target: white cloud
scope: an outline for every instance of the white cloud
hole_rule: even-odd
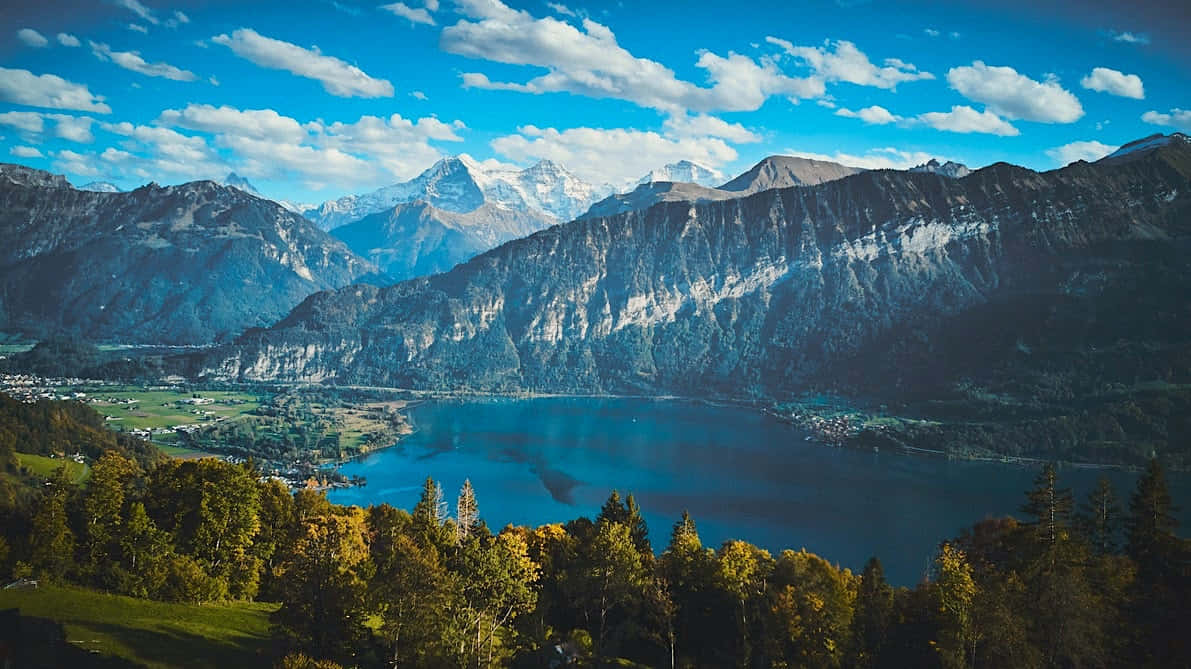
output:
[[[932,154],[915,151],[904,151],[894,148],[888,147],[871,149],[864,155],[851,154],[839,152],[830,155],[789,149],[784,153],[792,156],[831,162],[864,169],[886,169],[903,170],[923,164],[933,158],[944,159]]]
[[[36,75],[27,70],[0,67],[0,100],[22,105],[61,109],[69,109],[102,113],[111,113],[111,108],[103,102],[103,97],[92,94],[86,85],[75,83],[52,74]]]
[[[147,7],[137,0],[115,0],[115,4],[131,11],[143,20],[155,25],[159,23],[159,21],[152,10]]]
[[[1007,118],[1052,123],[1070,123],[1084,116],[1084,111],[1078,99],[1052,78],[1044,82],[1035,81],[1019,73],[1011,67],[991,67],[980,61],[974,61],[972,65],[953,68],[947,73],[947,79],[951,87],[967,98],[984,104],[994,113]]]
[[[1141,120],[1149,124],[1172,127],[1184,132],[1191,133],[1191,110],[1187,110],[1175,108],[1168,113],[1162,113],[1155,111],[1148,111],[1141,116]]]
[[[826,41],[823,47],[796,46],[785,40],[770,36],[765,40],[779,47],[811,68],[817,77],[829,82],[844,82],[893,90],[901,82],[935,79],[932,73],[919,71],[914,65],[895,58],[885,59],[883,67],[878,67],[850,41]]]
[[[27,141],[41,142],[40,136],[45,130],[47,120],[55,123],[54,132],[55,136],[61,138],[80,143],[91,143],[94,139],[90,129],[94,119],[87,117],[79,117],[62,114],[49,114],[38,112],[13,111],[0,114],[0,124],[12,127],[18,130]]]
[[[979,112],[971,107],[956,105],[948,112],[931,112],[920,114],[917,120],[935,129],[959,133],[979,133],[1003,136],[1016,136],[1020,134],[1019,130],[1006,121],[990,111]]]
[[[178,24],[186,24],[190,23],[190,18],[186,14],[179,10],[175,10],[172,21],[176,22]]]
[[[414,98],[422,101],[426,101],[428,99],[427,95],[423,92],[419,90],[411,91],[409,95]]]
[[[547,6],[558,14],[573,17],[578,17],[578,15],[575,11],[563,4],[548,1]]]
[[[81,44],[78,38],[71,34],[61,32],[56,35],[57,40],[62,46],[73,47],[79,47]]]
[[[160,77],[172,80],[186,82],[193,81],[198,78],[194,73],[163,62],[155,63],[147,63],[137,51],[123,52],[112,51],[107,44],[93,42],[88,42],[94,55],[101,60],[111,62],[124,68],[147,76]]]
[[[39,158],[44,157],[41,151],[35,147],[21,146],[15,146],[10,149],[10,154],[18,157],[27,158]]]
[[[380,6],[380,8],[388,11],[400,17],[406,18],[413,23],[436,26],[436,22],[427,9],[423,8],[413,8],[407,5],[403,2],[396,2],[394,3]]]
[[[1107,145],[1097,141],[1077,141],[1047,150],[1046,154],[1054,160],[1060,167],[1079,160],[1095,161],[1115,151],[1117,147]]]
[[[1143,83],[1138,75],[1130,74],[1125,74],[1119,71],[1102,67],[1095,67],[1092,72],[1081,80],[1081,86],[1087,89],[1135,99],[1144,99],[1145,95]]]
[[[334,57],[323,55],[317,48],[305,49],[294,44],[263,36],[251,29],[241,28],[229,35],[223,34],[213,37],[211,41],[228,47],[237,55],[263,67],[288,71],[296,75],[320,81],[327,92],[335,96],[372,98],[393,96],[395,90],[388,80],[372,78],[357,67]]]
[[[94,119],[87,117],[78,117],[59,114],[47,115],[56,121],[55,133],[57,137],[80,143],[90,143],[95,140],[91,130]]]
[[[80,176],[93,177],[101,176],[102,172],[94,165],[94,154],[82,154],[69,150],[60,150],[55,155],[56,159],[51,166],[57,171]]]
[[[41,133],[44,129],[44,115],[38,112],[11,111],[9,112],[0,113],[0,125],[5,125],[26,133]]]
[[[716,137],[737,143],[751,143],[760,142],[763,138],[738,123],[729,123],[717,117],[704,114],[700,114],[692,116],[685,115],[679,116],[673,116],[665,120],[663,124],[664,129],[670,134],[677,137]]]
[[[1110,36],[1114,41],[1134,44],[1147,45],[1151,42],[1147,35],[1139,33],[1110,31]]]
[[[902,117],[893,114],[883,107],[874,105],[857,111],[853,111],[842,107],[835,112],[837,116],[860,119],[868,124],[881,125],[903,121]]]
[[[539,94],[562,91],[594,98],[624,99],[643,107],[669,111],[757,110],[770,96],[781,95],[796,100],[823,94],[823,82],[785,76],[772,59],[763,58],[759,61],[731,52],[725,57],[704,50],[695,65],[707,72],[708,88],[677,78],[674,72],[656,61],[637,57],[619,45],[611,29],[585,17],[581,29],[555,17],[536,18],[528,12],[510,8],[497,0],[460,0],[458,9],[466,18],[444,29],[439,43],[444,50],[458,55],[508,64],[546,68],[548,72],[523,83],[493,81],[483,73],[463,73],[463,86]]]
[[[738,153],[720,137],[687,137],[630,129],[605,129],[580,127],[563,130],[523,125],[517,133],[497,138],[490,143],[496,152],[514,161],[527,162],[545,158],[564,164],[582,178],[594,183],[609,183],[620,188],[630,184],[642,175],[660,165],[687,159],[714,169],[736,159]]]
[[[142,25],[134,23],[130,23],[127,27],[130,31],[138,32],[144,34],[148,34],[148,28]]]
[[[246,176],[264,178],[297,178],[313,189],[330,182],[354,188],[384,185],[414,176],[443,155],[430,141],[455,142],[463,140],[457,133],[465,126],[460,120],[448,123],[433,117],[411,120],[395,114],[387,118],[364,116],[354,123],[313,121],[303,123],[270,109],[242,110],[231,107],[192,104],[180,110],[164,110],[155,123],[159,125],[212,134],[216,146],[227,150],[232,168]]]
[[[22,28],[16,33],[19,40],[28,46],[39,48],[47,46],[49,40],[38,32],[30,28]]]
[[[941,32],[939,30],[931,28],[924,28],[923,31],[927,36],[932,37],[936,37],[940,36]]]

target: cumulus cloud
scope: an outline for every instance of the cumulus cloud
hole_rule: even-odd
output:
[[[1051,78],[1044,82],[1036,81],[1019,73],[1011,67],[991,67],[980,61],[974,61],[972,65],[953,68],[947,72],[947,80],[952,88],[968,99],[985,104],[994,113],[1007,118],[1052,123],[1071,123],[1084,116],[1084,111],[1078,99],[1060,85],[1057,79]]]
[[[229,35],[221,34],[211,38],[212,42],[226,46],[239,56],[262,67],[288,71],[296,75],[319,81],[327,92],[335,96],[372,98],[393,96],[394,88],[388,80],[372,78],[357,67],[334,57],[324,55],[316,48],[306,49],[291,43],[266,37],[251,29],[241,28]]]
[[[301,122],[270,109],[243,110],[232,107],[191,104],[184,108],[163,110],[155,125],[205,133],[212,136],[215,146],[227,150],[234,170],[249,177],[270,178],[298,178],[310,188],[320,188],[328,182],[355,188],[383,185],[414,176],[443,155],[431,142],[462,142],[458,132],[465,127],[461,121],[445,122],[433,117],[406,119],[397,113],[388,117],[363,116],[353,123],[314,121]]]
[[[410,92],[410,96],[421,101],[425,101],[428,99],[427,95],[423,92],[419,90],[415,90]]]
[[[86,85],[75,83],[51,74],[36,75],[27,70],[0,67],[0,100],[16,104],[57,109],[68,109],[101,113],[110,113],[111,109],[104,101],[102,96],[93,95]]]
[[[895,58],[886,59],[882,68],[876,65],[850,41],[827,41],[821,47],[797,46],[785,40],[770,36],[765,41],[780,47],[788,54],[801,61],[813,71],[815,76],[829,82],[844,82],[886,89],[892,89],[902,82],[935,79],[932,73],[919,71],[914,65]]]
[[[1172,127],[1184,132],[1191,133],[1191,110],[1187,110],[1175,108],[1168,113],[1163,113],[1151,110],[1146,112],[1141,116],[1141,120],[1147,123],[1155,125]]]
[[[194,73],[163,62],[155,63],[150,63],[144,60],[137,51],[121,52],[113,51],[107,44],[90,41],[89,45],[94,55],[101,60],[111,62],[123,68],[149,76],[166,78],[171,80],[188,82],[198,79]]]
[[[794,149],[787,149],[785,153],[792,156],[831,162],[864,169],[887,169],[904,170],[925,163],[933,158],[939,158],[933,154],[917,151],[905,151],[890,147],[872,149],[862,155],[839,152],[832,154],[825,154],[801,151]]]
[[[963,106],[955,105],[947,112],[930,112],[922,114],[916,117],[918,121],[936,129],[959,133],[979,133],[1003,136],[1016,136],[1020,134],[1019,130],[995,114],[987,110],[981,113],[969,106]]]
[[[41,151],[35,147],[21,146],[15,146],[10,149],[10,155],[25,158],[39,158],[44,157]]]
[[[751,143],[760,142],[762,138],[739,123],[729,123],[717,117],[704,114],[673,116],[664,121],[663,126],[668,133],[678,137],[718,137],[734,143]]]
[[[403,2],[396,2],[394,3],[380,6],[380,8],[388,11],[413,23],[436,26],[436,22],[427,9],[423,8],[414,8],[407,5]]]
[[[512,9],[497,0],[461,0],[457,6],[466,19],[444,29],[439,43],[444,50],[462,56],[508,64],[541,67],[549,71],[524,83],[493,81],[484,73],[463,73],[463,86],[539,94],[564,91],[589,97],[619,99],[666,112],[756,110],[771,96],[783,96],[795,100],[819,96],[825,91],[821,79],[789,77],[781,72],[773,58],[754,59],[730,52],[725,57],[708,51],[701,52],[695,65],[706,72],[709,86],[700,86],[678,78],[672,70],[655,61],[637,57],[619,45],[613,32],[606,26],[584,17],[579,28],[555,17],[536,18],[526,11]]]
[[[57,41],[63,46],[70,47],[79,47],[81,44],[80,40],[74,35],[60,32],[56,37]]]
[[[836,111],[834,115],[850,118],[857,118],[863,121],[867,124],[878,125],[883,125],[903,121],[902,117],[893,114],[888,110],[880,106],[875,105],[855,111],[845,108],[841,108]]]
[[[0,113],[0,125],[11,127],[21,132],[34,134],[41,133],[44,129],[44,114],[37,112],[12,111],[8,112]]]
[[[1077,141],[1047,150],[1046,154],[1054,160],[1060,167],[1079,160],[1095,161],[1115,151],[1117,147],[1107,145],[1097,141]]]
[[[549,159],[566,165],[580,177],[593,183],[608,183],[618,187],[630,185],[641,175],[660,165],[687,159],[714,169],[738,158],[736,150],[719,137],[702,136],[698,137],[621,128],[608,129],[581,127],[560,130],[529,125],[518,128],[517,133],[497,138],[491,142],[491,147],[498,153],[516,162]]]
[[[1118,96],[1136,99],[1144,99],[1145,95],[1143,83],[1138,75],[1130,74],[1125,74],[1119,71],[1103,67],[1095,67],[1091,73],[1083,78],[1080,83],[1082,87],[1099,92],[1103,92]]]
[[[39,48],[47,46],[50,41],[37,31],[30,28],[22,28],[16,33],[19,40],[28,46]]]

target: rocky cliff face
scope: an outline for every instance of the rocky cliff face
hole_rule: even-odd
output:
[[[1178,345],[1191,341],[1188,241],[1191,230],[1191,145],[1179,140],[1110,164],[1079,163],[1047,174],[998,163],[959,180],[928,173],[867,171],[816,186],[784,188],[712,203],[665,202],[642,211],[578,220],[501,246],[449,272],[380,289],[362,285],[313,295],[271,329],[252,333],[196,362],[193,373],[212,378],[251,380],[281,379],[446,389],[653,392],[773,396],[838,379],[915,373],[905,366],[932,359],[934,343],[948,338],[948,325],[967,318],[967,331],[1008,343],[1017,354],[1044,341],[1056,344],[1047,323],[1074,310],[1084,315],[1081,345],[1111,347],[1114,337],[1146,336]],[[952,340],[948,355],[993,356]],[[1144,285],[1146,300],[1130,299]]]
[[[421,201],[398,205],[390,210],[370,215],[358,221],[334,228],[331,234],[345,243],[355,253],[376,264],[393,282],[442,272],[504,242],[531,234],[549,225],[551,221],[486,203],[471,212],[459,213],[443,210]]]
[[[196,182],[165,188],[152,184],[124,194],[73,190],[62,178],[22,166],[0,166],[0,329],[25,331],[36,336],[72,333],[95,339],[153,343],[200,344],[231,338],[247,328],[275,322],[312,292],[339,287],[377,273],[377,269],[308,222],[273,203],[212,182]]]

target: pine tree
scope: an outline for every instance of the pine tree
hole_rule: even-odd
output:
[[[1062,530],[1068,526],[1073,506],[1072,495],[1070,489],[1057,489],[1057,475],[1053,464],[1047,463],[1035,479],[1035,488],[1027,493],[1028,502],[1020,509],[1033,517],[1038,539],[1048,548],[1054,548],[1061,537]]]
[[[1138,564],[1140,576],[1144,578],[1159,577],[1171,571],[1175,566],[1172,562],[1178,553],[1179,541],[1173,532],[1179,525],[1173,514],[1175,510],[1165,479],[1164,469],[1154,458],[1139,481],[1130,502],[1130,516],[1127,529],[1127,552]]]
[[[1096,552],[1101,555],[1112,554],[1116,548],[1116,539],[1120,517],[1120,508],[1111,484],[1106,477],[1102,477],[1097,481],[1097,486],[1089,495],[1087,501],[1083,504],[1077,517],[1078,527]]]
[[[628,526],[629,513],[622,500],[617,490],[613,490],[608,499],[601,508],[601,512],[597,517],[597,523],[608,522],[613,522]]]
[[[631,537],[636,548],[645,556],[652,558],[652,548],[648,536],[648,530],[646,522],[641,514],[641,509],[630,492],[626,499],[626,519],[625,523],[629,528]]]
[[[456,536],[457,542],[462,542],[474,533],[479,521],[478,507],[473,488],[468,478],[464,483],[460,491],[457,502],[456,525]]]
[[[884,644],[893,613],[893,590],[884,576],[882,564],[877,557],[871,557],[865,565],[858,590],[852,626],[854,649],[852,662],[855,666],[862,667],[874,666]]]

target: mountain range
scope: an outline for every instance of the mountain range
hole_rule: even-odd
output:
[[[774,397],[822,385],[892,392],[935,392],[969,377],[1002,389],[1023,383],[1021,360],[1053,368],[1056,397],[1151,379],[1188,382],[1190,371],[1191,254],[1191,144],[1179,134],[1120,158],[1041,173],[999,162],[958,179],[930,172],[864,171],[815,185],[765,190],[728,200],[662,202],[647,209],[578,220],[505,244],[447,272],[382,288],[359,286],[314,294],[278,323],[195,361],[194,374],[211,379],[310,381],[458,390],[648,393]],[[773,176],[782,170],[764,168],[750,172]]]
[[[377,268],[310,223],[273,202],[207,180],[168,187],[150,184],[129,192],[96,192],[73,188],[64,177],[18,165],[0,164],[0,329],[39,336],[73,333],[92,339],[175,344],[204,344],[234,336],[247,328],[274,323],[312,292],[380,278]]]

